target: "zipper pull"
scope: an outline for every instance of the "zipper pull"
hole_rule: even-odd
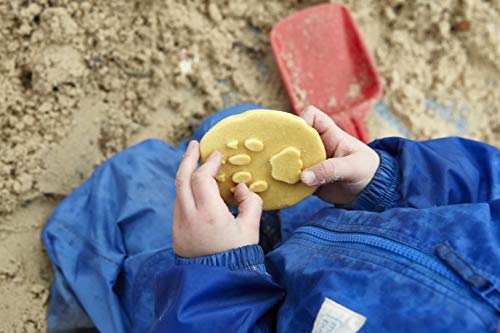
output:
[[[451,245],[447,240],[444,243],[436,245],[435,249],[438,257],[470,286],[472,290],[476,293],[489,304],[498,312],[500,313],[500,290],[494,286],[492,282],[477,272],[475,268],[462,257],[460,255]]]

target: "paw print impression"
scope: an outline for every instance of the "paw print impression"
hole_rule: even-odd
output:
[[[300,180],[301,173],[303,166],[303,162],[301,158],[301,152],[297,147],[290,146],[285,148],[278,153],[270,157],[269,162],[271,166],[271,176],[274,180],[293,185]],[[239,153],[229,157],[228,160],[231,165],[238,166],[249,166],[252,161],[251,156],[245,153]],[[253,180],[251,172],[247,170],[241,170],[233,173],[231,179],[235,184],[242,183],[248,184]],[[253,138],[249,138],[244,141],[244,147],[252,152],[260,152],[264,150],[264,143],[260,140]],[[261,179],[257,179],[249,185],[249,189],[256,193],[261,193],[265,191],[269,188],[268,182]],[[231,139],[225,145],[232,149],[237,149],[238,145],[238,140]],[[225,181],[226,177],[215,177],[220,181]]]
[[[229,163],[234,166],[249,166],[252,160],[251,156],[245,153],[241,153],[230,156],[228,160]],[[231,175],[231,179],[235,184],[242,183],[249,184],[253,178],[250,171],[244,169],[235,172]],[[264,145],[262,141],[254,138],[249,138],[245,140],[243,144],[246,149],[252,152],[260,152],[264,150]],[[265,180],[254,180],[249,186],[250,190],[256,193],[261,193],[267,190],[269,186]],[[231,139],[225,144],[229,149],[237,150],[239,142],[235,139]],[[226,177],[215,177],[220,181],[225,181]],[[234,193],[234,186],[230,190]]]
[[[288,184],[295,184],[300,180],[303,163],[301,157],[301,151],[295,147],[289,146],[271,157],[269,162],[270,162],[272,168],[272,172],[271,176],[276,180],[284,182]]]
[[[290,113],[273,110],[251,110],[225,118],[213,126],[203,137],[200,141],[200,149],[202,164],[215,149],[223,154],[222,164],[216,178],[220,194],[226,203],[233,205],[237,204],[233,194],[238,184],[245,183],[251,191],[258,194],[263,199],[263,210],[270,210],[286,208],[313,194],[315,188],[306,186],[300,180],[302,170],[326,159],[326,152],[318,132],[308,125],[303,119]]]

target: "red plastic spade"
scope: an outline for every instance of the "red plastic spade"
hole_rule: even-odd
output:
[[[272,49],[295,113],[299,114],[306,105],[313,105],[329,114],[341,128],[365,142],[369,140],[364,124],[364,118],[371,105],[380,98],[383,88],[373,60],[368,51],[352,16],[345,6],[338,4],[325,4],[308,8],[285,18],[272,29],[270,37]]]

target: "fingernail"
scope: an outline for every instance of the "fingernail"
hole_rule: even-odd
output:
[[[301,175],[301,178],[303,182],[307,185],[312,185],[315,180],[316,180],[316,176],[315,176],[314,172],[310,171],[303,171]]]
[[[236,186],[236,190],[239,191],[241,191],[247,189],[247,187],[245,183],[240,183]]]
[[[195,140],[191,140],[188,145],[187,149],[192,149],[194,146],[196,141]]]
[[[233,194],[237,200],[238,202],[241,198],[241,194],[242,196],[244,192],[246,187],[247,187],[246,184],[242,183],[236,185],[235,190]]]

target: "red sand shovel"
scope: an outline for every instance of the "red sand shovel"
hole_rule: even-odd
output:
[[[299,114],[306,105],[314,105],[331,116],[341,128],[365,142],[369,140],[364,124],[364,118],[371,105],[379,99],[382,93],[382,84],[374,63],[364,43],[353,18],[347,8],[339,4],[324,4],[305,9],[283,19],[272,29],[270,37],[272,49],[295,113]]]

